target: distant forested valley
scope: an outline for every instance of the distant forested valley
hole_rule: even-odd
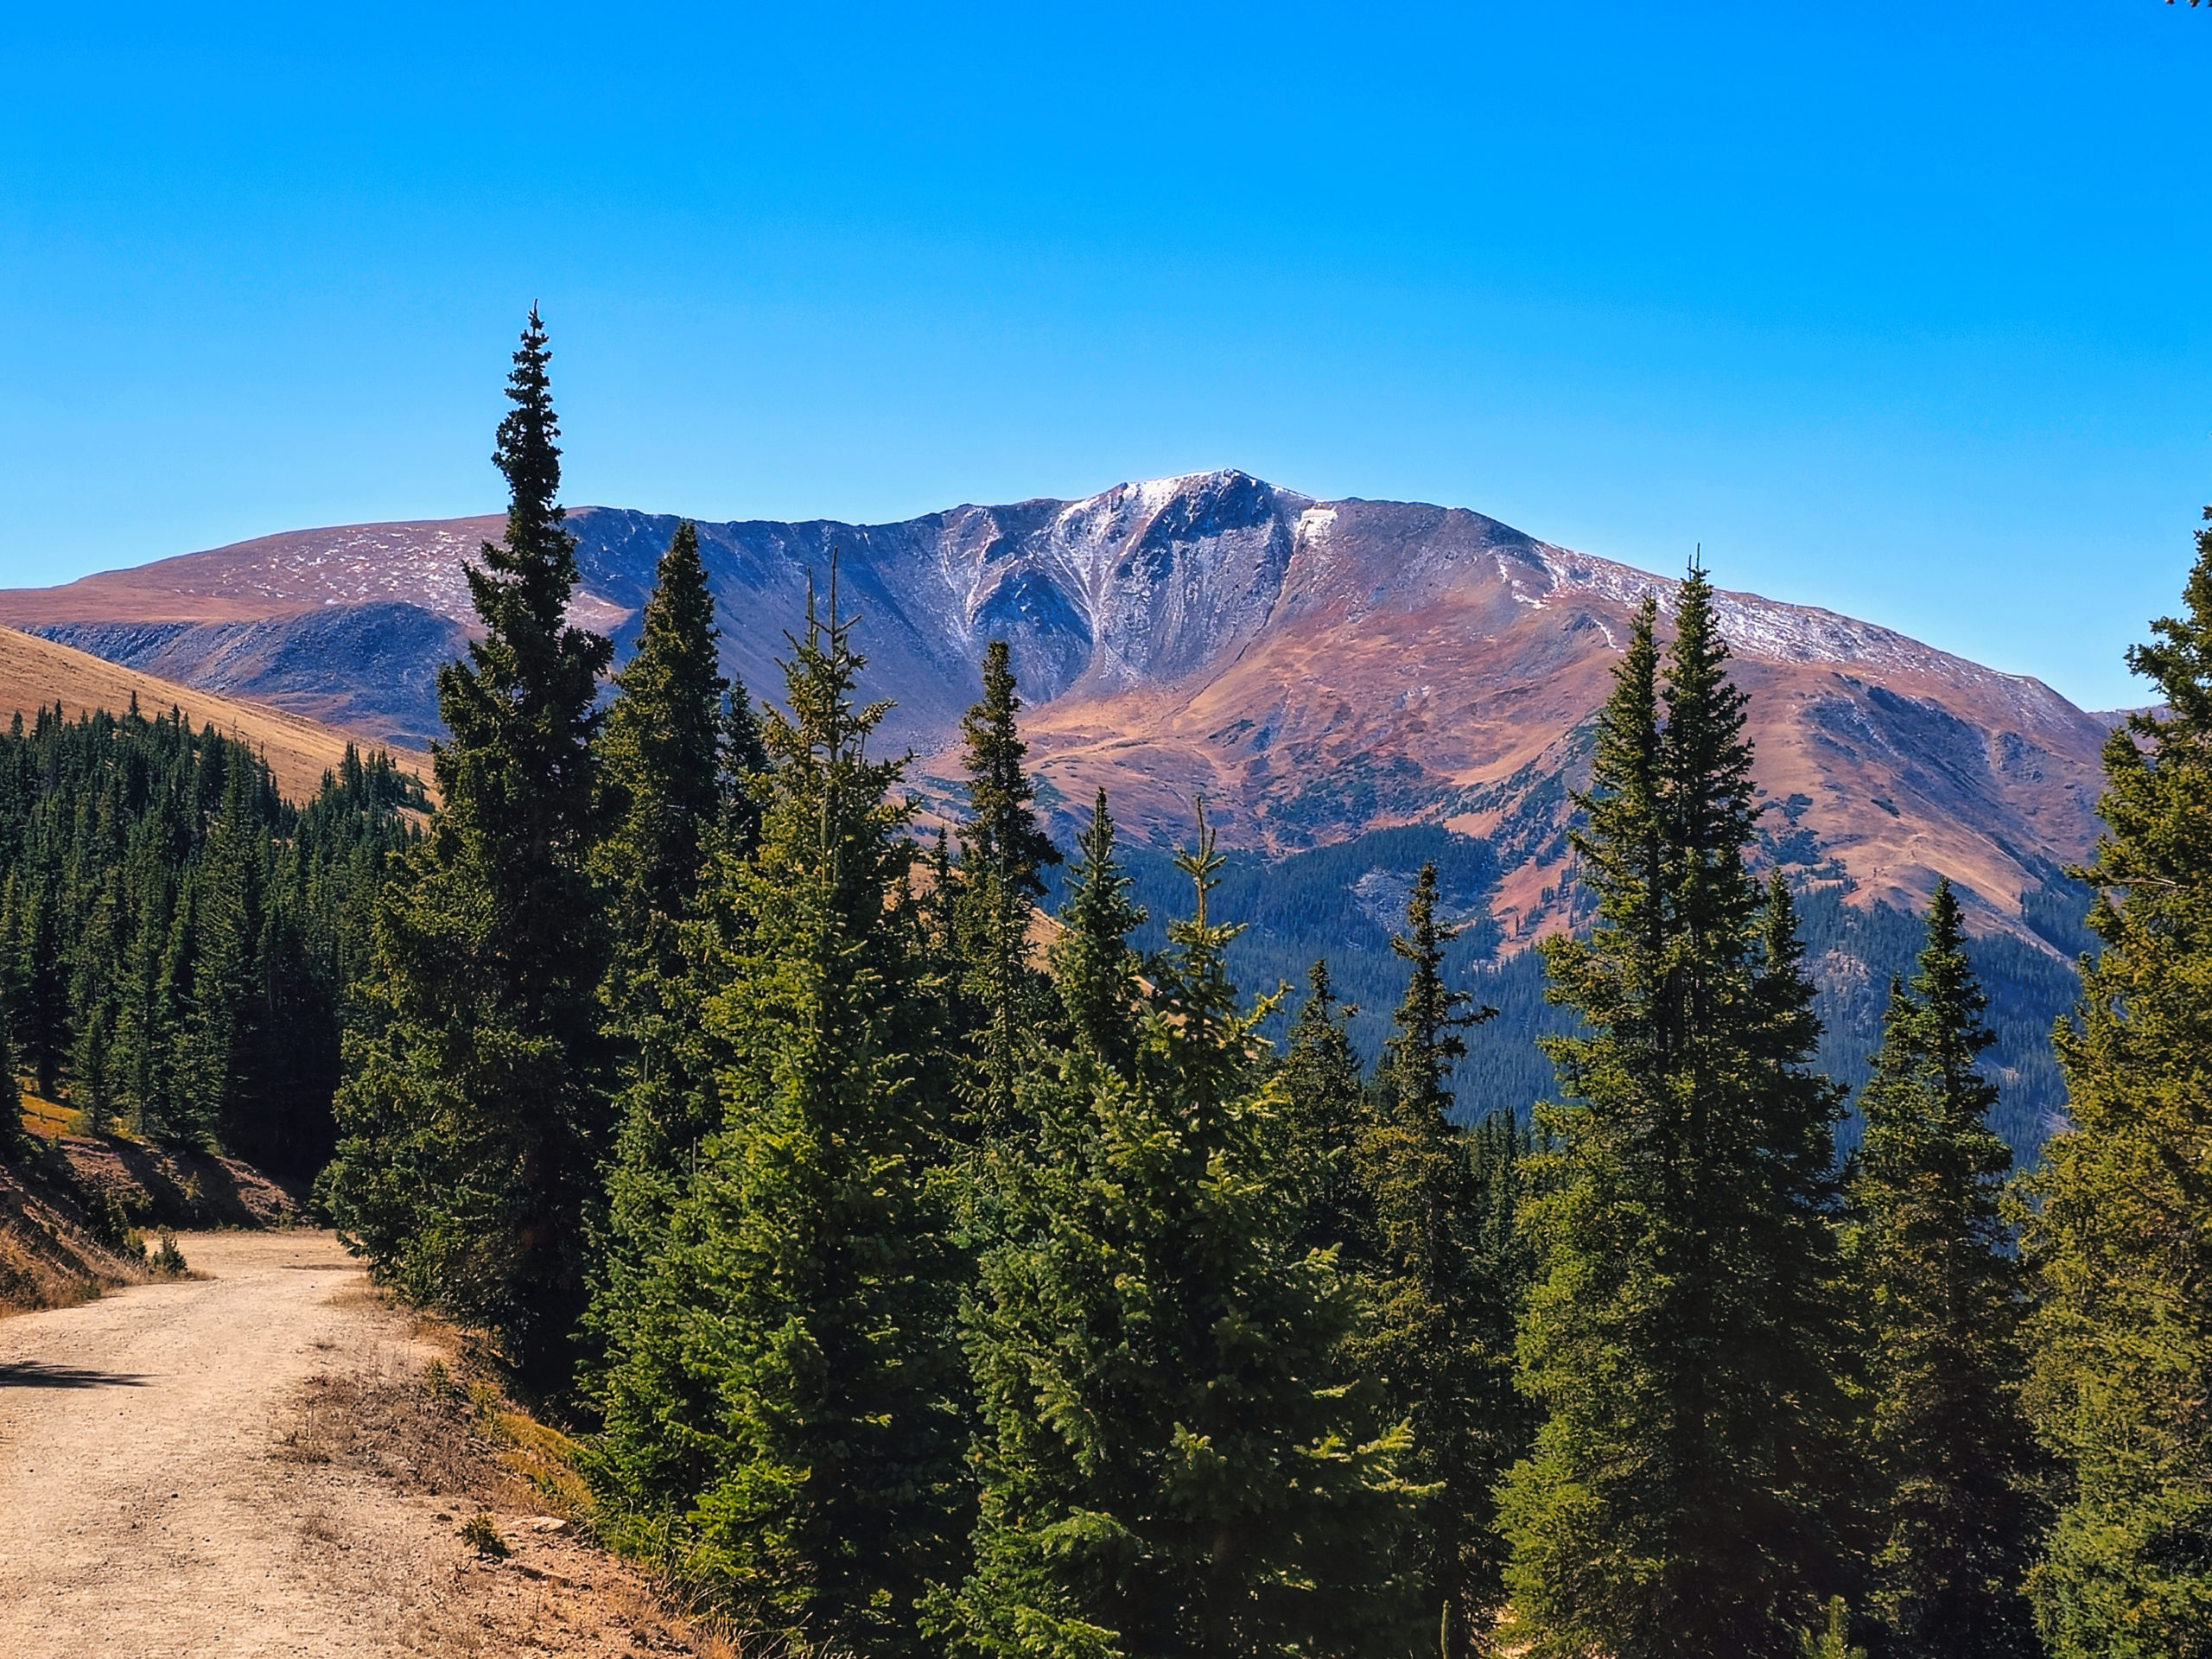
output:
[[[1466,923],[1445,957],[1454,979],[1500,1015],[1466,1033],[1468,1053],[1455,1063],[1452,1080],[1459,1117],[1470,1123],[1498,1111],[1526,1122],[1535,1103],[1556,1090],[1555,1071],[1537,1041],[1571,1030],[1573,1015],[1546,1000],[1544,962],[1533,950],[1501,954],[1502,931],[1490,912],[1497,867],[1487,843],[1435,826],[1370,831],[1329,847],[1274,861],[1244,852],[1225,853],[1220,887],[1212,899],[1221,918],[1243,929],[1228,947],[1229,968],[1236,982],[1254,990],[1302,986],[1309,965],[1325,958],[1351,1014],[1348,1028],[1363,1064],[1379,1059],[1403,974],[1389,946],[1415,873],[1426,863],[1437,869],[1440,915]],[[2081,992],[2075,963],[2096,944],[2086,924],[2090,896],[2082,884],[2054,873],[2025,906],[2032,939],[1999,931],[1971,938],[1966,950],[1990,999],[1988,1022],[1997,1039],[1981,1063],[2004,1086],[1991,1121],[2020,1159],[2028,1160],[2063,1116],[2065,1090],[2050,1044],[2052,1024],[2072,1009]],[[1821,1070],[1855,1091],[1866,1083],[1878,1046],[1890,982],[1909,978],[1923,935],[1921,918],[1885,905],[1851,906],[1841,881],[1830,879],[1800,888],[1797,917],[1809,961],[1816,964],[1815,1009],[1821,1022]],[[1133,840],[1121,855],[1148,919],[1130,936],[1141,950],[1160,950],[1185,887],[1171,849]],[[1046,872],[1048,906],[1064,903],[1067,876],[1059,868]],[[1280,1040],[1295,1010],[1287,1005],[1262,1028]],[[1860,1126],[1855,1112],[1838,1128],[1844,1150],[1855,1144]]]

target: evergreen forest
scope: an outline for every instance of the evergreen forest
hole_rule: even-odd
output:
[[[335,1144],[331,1109],[356,982],[369,959],[374,899],[393,853],[409,842],[426,804],[419,782],[396,771],[386,756],[348,751],[311,802],[281,800],[266,764],[245,744],[170,712],[147,718],[134,704],[128,711],[66,719],[59,707],[40,710],[29,728],[18,714],[0,744],[0,1037],[40,1095],[68,1101],[95,1134],[117,1128],[155,1141],[231,1153],[278,1173],[312,1176]]]
[[[349,762],[313,803],[281,803],[251,754],[175,719],[55,715],[0,746],[7,1030],[17,1065],[105,1123],[317,1166],[317,1201],[383,1284],[488,1336],[518,1385],[575,1429],[594,1528],[750,1642],[794,1654],[968,1659],[2212,1659],[2212,528],[2202,531],[2183,609],[2130,658],[2161,707],[2113,735],[2102,841],[2071,878],[2055,877],[2046,918],[2083,961],[2044,1075],[1988,1019],[1993,975],[2030,971],[1968,935],[1959,896],[1870,922],[1773,853],[1713,588],[1693,568],[1670,613],[1646,599],[1592,733],[1590,777],[1572,836],[1589,925],[1478,974],[1470,957],[1490,944],[1465,896],[1491,878],[1426,831],[1395,832],[1389,969],[1348,986],[1281,943],[1314,919],[1298,886],[1218,849],[1200,802],[1172,860],[1129,845],[1102,791],[1075,845],[1046,835],[1027,764],[1017,668],[1001,642],[962,728],[964,799],[942,829],[925,822],[905,761],[877,742],[863,620],[848,609],[833,561],[790,639],[781,684],[747,688],[719,669],[715,611],[694,536],[679,528],[662,560],[632,656],[575,624],[549,340],[533,311],[507,389],[495,458],[511,489],[503,536],[469,571],[480,634],[440,679],[434,808],[378,760]],[[1807,956],[1855,927],[1885,930],[1864,1054],[1839,1066]],[[1244,918],[1287,918],[1268,949],[1239,945]],[[2067,920],[2064,880],[2093,894],[2086,933]],[[2044,1089],[2024,1129],[2005,1086]]]

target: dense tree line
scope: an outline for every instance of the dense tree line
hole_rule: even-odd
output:
[[[1992,1043],[1955,896],[1939,888],[1859,1101],[1864,1141],[1838,1159],[1845,1092],[1816,1066],[1820,1030],[1793,889],[1759,862],[1759,803],[1710,583],[1694,569],[1666,619],[1647,601],[1616,672],[1575,836],[1593,926],[1545,945],[1556,1086],[1531,1127],[1497,1116],[1465,1128],[1451,1080],[1486,1010],[1455,982],[1438,871],[1414,880],[1394,946],[1403,969],[1382,1063],[1364,1072],[1327,969],[1316,965],[1280,1051],[1260,1034],[1287,996],[1240,995],[1214,901],[1224,866],[1199,807],[1162,949],[1134,948],[1145,918],[1103,792],[1063,878],[1056,926],[1036,912],[1058,852],[1037,821],[1012,660],[995,644],[963,731],[968,802],[946,832],[921,834],[832,569],[790,645],[779,698],[756,703],[717,672],[714,611],[689,527],[678,531],[611,702],[594,697],[606,643],[574,628],[545,335],[532,315],[499,440],[514,508],[473,582],[485,636],[445,677],[439,812],[377,904],[367,1021],[352,1041],[326,1201],[384,1279],[493,1333],[524,1381],[580,1420],[601,1534],[760,1637],[800,1651],[996,1656],[1588,1655],[2201,1655],[2208,1652],[2205,976],[2212,944],[2212,537],[2180,620],[2138,657],[2169,708],[2115,740],[2089,1000],[2061,1042],[2077,1117],[2020,1185],[1980,1061]]]
[[[328,1156],[349,988],[368,960],[370,904],[391,855],[410,839],[410,810],[425,806],[420,785],[396,772],[386,757],[353,751],[305,805],[281,800],[267,766],[248,745],[170,711],[148,719],[133,706],[67,720],[59,707],[40,710],[28,728],[19,714],[0,741],[0,1032],[11,1105],[19,1065],[41,1095],[79,1109],[95,1133],[118,1128],[151,1140],[233,1153],[276,1169],[312,1174]]]
[[[1380,1058],[1403,971],[1387,935],[1402,923],[1407,888],[1424,861],[1438,866],[1439,913],[1466,925],[1446,950],[1447,971],[1500,1016],[1464,1033],[1467,1048],[1452,1078],[1459,1111],[1471,1118],[1503,1111],[1526,1121],[1535,1103],[1556,1092],[1555,1070],[1536,1039],[1574,1032],[1575,1015],[1546,1001],[1548,977],[1541,950],[1497,951],[1498,863],[1490,844],[1428,824],[1370,830],[1341,842],[1274,858],[1249,849],[1229,850],[1213,903],[1221,920],[1243,925],[1229,950],[1231,976],[1248,987],[1301,982],[1314,957],[1325,955],[1337,990],[1357,1008],[1351,1027],[1356,1049],[1370,1063]],[[2053,869],[2039,887],[2021,894],[2020,927],[1972,936],[1967,951],[1991,1004],[1985,1021],[1996,1035],[1980,1064],[2005,1085],[1991,1120],[2022,1162],[2031,1162],[2063,1112],[2066,1091],[2050,1038],[2053,1021],[2074,1007],[2082,988],[2076,958],[2097,943],[2085,926],[2090,897],[2086,886]],[[1861,1126],[1855,1105],[1880,1037],[1890,980],[1910,977],[1924,930],[1921,914],[1859,894],[1833,870],[1795,861],[1787,865],[1808,962],[1822,963],[1813,1007],[1822,1026],[1816,1069],[1853,1089],[1852,1112],[1838,1131],[1846,1147],[1856,1144]],[[1181,908],[1185,881],[1168,850],[1135,838],[1122,849],[1137,899],[1154,917],[1131,936],[1140,950],[1165,947],[1164,923]],[[1781,810],[1764,797],[1758,864],[1801,849],[1771,833]],[[1280,1045],[1295,1007],[1286,1003],[1262,1030]],[[1065,901],[1065,868],[1046,872],[1048,908]]]

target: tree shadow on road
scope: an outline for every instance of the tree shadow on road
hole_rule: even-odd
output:
[[[33,1360],[0,1364],[0,1388],[86,1389],[111,1387],[144,1387],[148,1379],[143,1375],[110,1372],[92,1369],[48,1364]]]

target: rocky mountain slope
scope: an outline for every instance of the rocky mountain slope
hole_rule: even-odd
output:
[[[775,658],[837,555],[840,604],[860,612],[874,694],[897,699],[887,741],[918,750],[924,787],[950,786],[950,745],[986,638],[1011,639],[1048,800],[1071,814],[1103,783],[1134,832],[1163,844],[1186,833],[1201,792],[1229,844],[1277,857],[1402,825],[1444,824],[1489,843],[1497,872],[1484,905],[1507,948],[1569,918],[1560,880],[1565,810],[1630,613],[1646,590],[1670,601],[1674,581],[1548,543],[1474,512],[1402,502],[1319,501],[1231,470],[1120,486],[1084,500],[960,506],[892,525],[746,521],[699,526],[731,668],[757,693],[776,689]],[[1999,673],[1849,617],[1731,593],[1726,619],[1751,703],[1771,855],[1859,904],[1916,901],[1942,872],[1975,894],[1980,925],[2033,938],[2035,899],[2094,837],[2098,749],[2107,727],[2035,680]],[[471,624],[461,562],[500,522],[489,518],[295,531],[44,589],[0,591],[0,621],[137,668],[417,746],[435,732],[435,666],[458,651]],[[583,576],[578,618],[626,640],[676,519],[664,515],[590,507],[571,512]]]

